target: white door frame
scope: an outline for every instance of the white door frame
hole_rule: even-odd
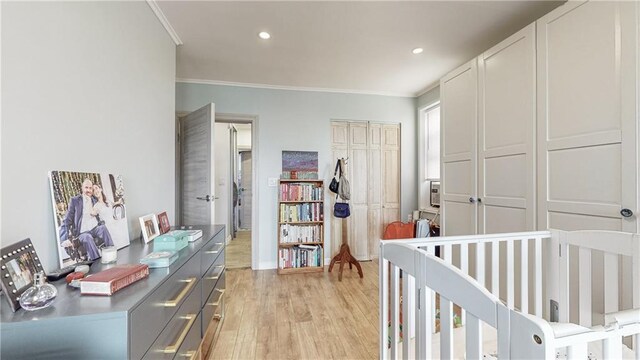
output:
[[[251,269],[258,269],[259,261],[258,262],[259,246],[258,240],[259,218],[257,215],[259,207],[259,198],[258,173],[258,160],[259,156],[258,137],[258,115],[220,113],[216,113],[215,118],[215,123],[224,123],[247,124],[251,124],[251,141],[252,163],[252,183],[254,184],[251,205],[251,222]]]

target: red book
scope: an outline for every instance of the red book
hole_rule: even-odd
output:
[[[145,264],[125,264],[121,265],[117,265],[109,269],[97,273],[80,280],[80,286],[81,294],[86,295],[102,295],[109,296],[118,291],[144,278],[148,277],[149,273],[149,267]]]

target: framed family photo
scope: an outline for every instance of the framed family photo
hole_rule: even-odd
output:
[[[160,235],[160,232],[157,215],[153,214],[149,214],[139,218],[141,228],[144,241],[147,243],[154,239],[156,237]]]
[[[5,247],[0,250],[0,263],[1,285],[3,291],[11,307],[14,312],[20,308],[19,299],[21,294],[32,285],[35,274],[43,270],[40,260],[30,239],[25,239],[15,244]]]
[[[109,246],[114,246],[118,249],[128,246],[130,242],[125,203],[125,195],[122,177],[106,173],[98,173],[59,171],[51,171],[49,175],[60,267],[63,267],[84,261],[93,261],[101,256],[100,249]]]
[[[170,225],[168,216],[166,212],[163,212],[157,215],[160,230],[160,234],[164,234],[168,232],[170,229]]]

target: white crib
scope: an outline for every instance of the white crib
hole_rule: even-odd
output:
[[[380,320],[380,359],[402,359],[457,358],[477,359],[491,355],[501,359],[548,359],[555,358],[582,359],[592,358],[617,359],[625,358],[640,359],[640,235],[605,231],[584,231],[568,232],[552,230],[536,232],[381,241],[379,266]],[[543,304],[545,298],[558,299],[559,323],[551,323],[543,318]],[[454,329],[454,304],[461,309],[461,327]],[[592,277],[597,278],[603,285],[598,291],[602,298],[595,296]],[[440,333],[435,332],[438,299],[440,315]],[[438,245],[442,258],[434,256]],[[400,314],[402,314],[402,340],[400,334]]]

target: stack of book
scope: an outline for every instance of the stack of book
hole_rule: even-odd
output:
[[[323,212],[322,203],[313,203],[291,204],[284,204],[280,203],[280,222],[314,222],[323,221]]]
[[[322,230],[321,232],[322,227],[319,225],[302,225],[280,224],[280,234],[281,232],[280,241],[282,243],[296,243],[317,242],[321,242]]]
[[[292,247],[279,249],[279,267],[282,269],[289,268],[318,267],[322,266],[322,247],[318,245],[299,245]]]
[[[140,263],[147,264],[151,268],[167,267],[173,263],[179,256],[178,252],[168,250],[170,251],[156,251],[149,254],[140,259]]]

